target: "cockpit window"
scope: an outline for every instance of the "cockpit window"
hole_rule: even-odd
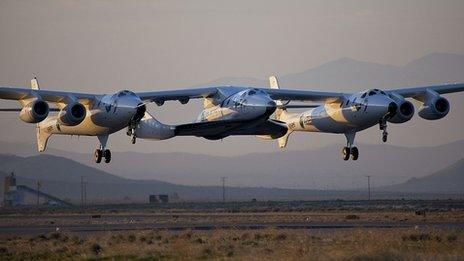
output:
[[[249,91],[249,95],[253,95],[257,93],[255,92],[257,91],[251,90]]]
[[[369,94],[369,96],[372,96],[376,94],[376,92],[374,91],[370,91]]]
[[[363,93],[361,97],[361,98],[365,98],[366,97],[366,93]]]
[[[130,91],[126,90],[122,90],[124,91],[120,91],[117,95],[119,97],[125,96],[128,95],[134,95],[134,93]]]
[[[380,91],[381,94],[385,95],[387,94],[383,91]]]

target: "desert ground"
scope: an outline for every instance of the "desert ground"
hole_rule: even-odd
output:
[[[89,206],[82,208],[29,208],[3,209],[0,215],[0,260],[42,259],[121,260],[135,259],[152,260],[218,259],[245,260],[418,260],[464,260],[464,202],[457,200],[425,201],[401,201],[392,201],[257,202],[203,203],[171,203],[163,205],[135,205]]]

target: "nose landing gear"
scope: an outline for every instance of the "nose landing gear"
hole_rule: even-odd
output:
[[[356,161],[359,157],[359,151],[357,147],[353,146],[355,135],[357,133],[353,132],[348,132],[350,133],[345,133],[345,135],[347,139],[347,146],[342,148],[342,159],[346,161],[350,159],[350,155],[353,161]]]
[[[379,127],[382,132],[382,140],[383,142],[387,142],[388,138],[387,125],[387,123],[385,119],[382,119],[379,123]]]
[[[104,158],[105,163],[110,163],[111,161],[111,151],[108,149],[106,149],[107,139],[108,141],[108,135],[103,135],[105,136],[97,136],[100,142],[100,148],[95,150],[94,155],[94,159],[96,164],[101,163],[102,159]]]
[[[131,138],[131,143],[134,144],[136,143],[136,140],[135,127],[129,126],[127,132],[126,131],[127,136],[130,136]]]

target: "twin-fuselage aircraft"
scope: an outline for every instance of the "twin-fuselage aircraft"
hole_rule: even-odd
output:
[[[280,89],[276,77],[272,76],[270,80],[271,88],[261,88],[226,86],[136,93],[127,90],[105,95],[56,91],[40,90],[36,79],[31,80],[31,88],[22,88],[0,87],[0,99],[18,100],[23,107],[18,109],[0,109],[0,111],[19,111],[21,121],[37,124],[38,151],[44,151],[48,140],[51,134],[97,136],[100,143],[94,154],[96,164],[104,159],[107,164],[111,161],[111,152],[107,147],[108,135],[127,128],[127,134],[132,137],[133,144],[137,138],[153,140],[162,140],[180,136],[193,136],[216,140],[235,135],[253,135],[264,140],[273,140],[277,139],[280,147],[285,147],[289,136],[293,131],[320,132],[344,134],[348,143],[342,150],[343,160],[358,160],[359,150],[354,145],[355,134],[378,124],[382,132],[382,141],[387,142],[387,123],[403,123],[408,121],[414,116],[414,105],[406,98],[411,98],[420,102],[419,116],[428,120],[436,120],[445,117],[450,109],[450,104],[441,94],[464,91],[464,83],[399,89],[387,91],[372,89],[356,93],[346,93]],[[146,104],[153,102],[160,106],[167,101],[176,100],[183,104],[198,98],[204,99],[204,108],[195,122],[178,125],[165,125],[156,120],[146,109]],[[302,113],[291,113],[287,111],[294,108],[310,108]],[[302,104],[289,104],[294,101],[304,102]],[[49,108],[49,103],[55,104],[53,108]],[[58,112],[50,116],[49,112]]]

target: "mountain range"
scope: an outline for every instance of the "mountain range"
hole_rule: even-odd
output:
[[[83,154],[49,148],[48,153],[52,155],[67,158],[91,168],[97,169],[126,179],[145,180],[159,180],[176,184],[202,186],[214,186],[220,184],[220,177],[227,176],[229,185],[233,186],[274,187],[304,189],[356,189],[365,187],[365,175],[372,175],[372,186],[383,186],[402,183],[414,177],[420,178],[438,171],[447,167],[463,158],[462,149],[464,145],[464,140],[448,144],[434,147],[424,147],[412,148],[384,145],[360,144],[363,157],[355,162],[346,162],[339,158],[339,148],[335,146],[329,146],[321,149],[301,151],[287,151],[267,153],[254,153],[241,156],[225,157],[185,153],[154,153],[114,152],[112,164],[94,164],[90,154]],[[7,143],[0,141],[0,153],[9,153],[24,157],[37,155],[34,144]],[[39,161],[35,167],[37,172],[46,172],[60,167],[68,170],[67,164],[55,166],[51,163],[46,164]],[[5,161],[1,163],[3,171],[16,171],[24,166],[24,162]]]
[[[456,192],[464,195],[464,159],[462,159],[457,162],[437,172],[427,176],[419,178],[412,178],[405,182],[397,185],[382,187],[378,189],[383,191],[402,192],[408,191],[407,192],[419,193],[434,192],[438,193],[442,192],[451,193]]]
[[[89,203],[141,203],[147,202],[149,194],[168,194],[176,196],[176,200],[187,201],[217,201],[221,199],[223,189],[219,186],[190,186],[180,185],[154,180],[134,180],[122,178],[84,165],[65,158],[49,155],[42,155],[26,157],[21,157],[12,155],[0,154],[0,185],[3,190],[4,177],[14,170],[18,185],[25,185],[35,189],[37,180],[41,182],[41,191],[74,203],[79,203],[81,195],[81,179],[85,182],[86,196]],[[420,198],[424,199],[439,198],[462,197],[464,190],[464,159],[455,164],[432,175],[416,179],[412,179],[403,184],[373,189],[376,199],[397,198]],[[329,189],[321,190],[269,188],[261,187],[234,187],[228,186],[226,190],[227,198],[231,200],[310,200],[333,199],[365,199],[366,193],[365,189],[353,190],[337,190]]]
[[[458,82],[464,81],[464,55],[448,53],[432,53],[412,61],[402,66],[387,65],[371,62],[361,61],[346,57],[340,58],[302,72],[284,75],[279,77],[281,85],[285,88],[305,88],[329,90],[350,91],[357,91],[369,88],[389,88],[405,86],[409,86]],[[232,84],[250,86],[269,86],[267,79],[235,77],[225,77],[203,84],[209,86],[227,85]]]

